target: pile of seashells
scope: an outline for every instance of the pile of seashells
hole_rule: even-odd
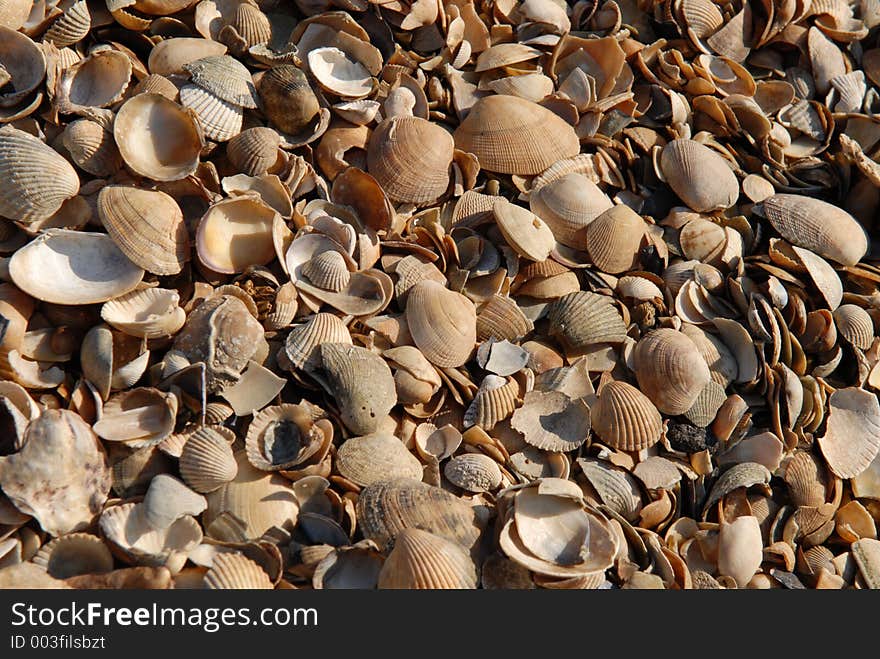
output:
[[[833,589],[880,587],[880,250],[871,238],[880,206],[880,0],[285,0],[0,0],[0,587],[97,588],[270,588]]]

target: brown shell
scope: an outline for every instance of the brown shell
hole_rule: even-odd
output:
[[[569,352],[579,352],[599,343],[621,343],[626,335],[626,328],[621,315],[609,297],[585,291],[580,291],[564,295],[553,302],[548,309],[547,317],[550,322],[550,335],[559,339]]]
[[[592,181],[581,173],[571,173],[554,180],[532,192],[529,198],[530,210],[547,223],[558,242],[576,249],[582,249],[585,243],[585,228],[601,214],[612,207],[612,202],[604,192]]]
[[[662,417],[650,399],[635,387],[623,381],[612,381],[600,389],[597,401],[591,408],[592,427],[601,440],[616,449],[627,451],[640,451],[654,445],[659,439],[663,428]]]
[[[310,317],[305,323],[295,326],[290,332],[285,342],[285,355],[295,369],[313,370],[321,363],[320,347],[321,343],[352,344],[352,339],[348,329],[339,317],[329,313],[320,312]]]
[[[181,451],[179,463],[181,475],[186,483],[194,490],[201,493],[212,492],[236,477],[238,467],[230,444],[221,432],[208,425],[197,430],[188,438]]]
[[[833,311],[833,315],[839,334],[857,348],[867,350],[871,345],[874,339],[874,324],[870,315],[862,308],[853,304],[843,304]]]
[[[122,167],[122,159],[111,133],[98,123],[87,119],[79,119],[69,123],[62,136],[63,144],[76,165],[85,171],[99,177],[107,177],[116,173]]]
[[[399,532],[395,539],[394,547],[388,556],[379,575],[378,585],[380,589],[473,589],[477,587],[477,570],[467,549],[459,544],[439,536],[417,528],[406,528]]]
[[[421,479],[423,470],[421,464],[397,437],[384,432],[347,439],[338,450],[335,465],[341,475],[360,486],[367,486],[375,482],[398,478]]]
[[[590,223],[586,230],[585,239],[586,250],[593,262],[601,271],[612,274],[619,274],[633,269],[638,263],[638,255],[646,227],[644,220],[630,208],[621,204],[604,211]]]
[[[269,70],[260,78],[257,88],[264,112],[274,126],[283,132],[295,135],[304,129],[314,118],[320,109],[317,97],[309,84],[308,78],[298,67],[290,65],[282,65]]]
[[[410,332],[416,345],[430,362],[439,367],[457,367],[462,365],[469,359],[476,342],[476,313],[473,303],[463,295],[451,291],[441,284],[431,280],[423,280],[411,288],[407,297],[406,318]]]
[[[726,209],[735,204],[739,195],[739,185],[735,175],[723,157],[711,149],[700,143],[689,139],[677,139],[668,143],[663,149],[660,156],[660,166],[664,176],[672,189],[689,207],[698,212],[707,212]]]
[[[232,553],[219,553],[214,556],[212,566],[204,576],[205,587],[209,589],[273,589],[273,585],[265,571],[255,562],[242,554],[236,552]]]
[[[535,329],[532,321],[528,319],[519,307],[513,298],[495,294],[488,302],[484,304],[477,316],[476,327],[477,337],[481,342],[492,338],[499,340],[517,341]]]
[[[684,334],[671,329],[658,329],[647,334],[638,342],[633,354],[634,369],[641,389],[654,403],[660,412],[671,415],[682,414],[690,408],[710,380],[709,368],[693,342]]]
[[[279,150],[281,139],[276,131],[267,127],[255,127],[242,131],[227,143],[226,150],[229,160],[238,171],[251,176],[260,176],[266,173],[275,166],[279,159]]]
[[[497,462],[488,456],[478,453],[468,453],[450,458],[444,468],[444,475],[452,484],[469,492],[486,492],[495,490],[502,483],[502,474]]]
[[[511,378],[505,378],[490,374],[484,379],[464,415],[463,419],[465,427],[477,425],[488,431],[492,430],[496,424],[506,419],[515,410],[520,386]]]

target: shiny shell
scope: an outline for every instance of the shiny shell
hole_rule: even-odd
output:
[[[194,432],[187,440],[181,451],[179,464],[181,475],[186,483],[195,491],[205,493],[212,492],[236,477],[238,466],[229,443],[223,435],[210,427],[203,427]]]
[[[660,167],[667,182],[676,194],[692,209],[698,212],[707,212],[726,209],[735,204],[739,195],[739,185],[735,175],[728,164],[719,154],[707,147],[693,140],[687,139],[678,139],[670,142],[663,148],[660,157]]]
[[[360,486],[367,486],[379,481],[401,478],[420,480],[422,476],[422,465],[404,446],[399,439],[390,434],[379,433],[347,439],[337,451],[336,467],[341,475]]]
[[[378,584],[379,589],[474,589],[477,584],[477,572],[473,561],[466,548],[457,543],[417,528],[405,528],[398,533],[395,539],[394,547],[388,556],[379,575]]]
[[[685,334],[669,329],[658,329],[644,336],[637,344],[633,354],[634,369],[641,389],[652,401],[660,412],[673,415],[682,414],[690,409],[711,378],[709,369],[693,342]]]
[[[132,73],[132,64],[128,56],[116,50],[102,50],[88,56],[65,70],[57,84],[56,101],[61,111],[66,113],[91,108],[102,108],[107,107],[121,100],[129,84]]]
[[[461,294],[451,291],[441,284],[431,280],[423,280],[411,288],[407,299],[406,318],[410,332],[416,345],[430,362],[439,367],[455,367],[463,365],[468,359],[473,351],[476,341],[476,313],[473,303]]]
[[[637,265],[639,249],[647,226],[642,218],[628,207],[623,205],[617,205],[603,212],[590,223],[585,232],[585,244],[587,252],[595,265],[604,273],[619,274],[632,269]]]
[[[451,458],[444,467],[444,475],[450,483],[469,492],[486,492],[495,490],[502,482],[502,474],[497,462],[485,455],[477,453],[468,453]]]
[[[310,71],[323,89],[342,98],[357,99],[367,96],[373,89],[373,83],[369,70],[360,62],[350,57],[346,52],[334,47],[323,47],[311,50],[308,54],[308,63]]]
[[[626,451],[639,451],[649,448],[659,440],[663,427],[661,415],[649,398],[636,388],[625,382],[613,380],[600,389],[597,401],[591,408],[592,428],[601,440],[613,448]]]
[[[554,180],[532,192],[529,198],[530,210],[548,225],[557,241],[567,246],[577,249],[583,249],[585,242],[585,228],[602,213],[612,207],[612,202],[604,192],[592,181],[581,173],[571,173]]]

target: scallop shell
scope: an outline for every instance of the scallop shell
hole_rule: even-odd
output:
[[[77,112],[87,108],[101,108],[108,107],[122,99],[129,84],[132,73],[132,64],[128,56],[116,50],[103,50],[92,54],[66,69],[56,85],[56,103],[61,113]]]
[[[209,589],[239,589],[252,590],[261,589],[272,590],[273,586],[267,574],[257,563],[240,553],[233,552],[231,553],[219,553],[214,556],[212,565],[204,577],[205,587]]]
[[[265,408],[255,415],[249,426],[245,442],[248,459],[253,466],[262,471],[277,471],[291,468],[308,461],[320,451],[325,441],[324,433],[319,426],[314,424],[314,419],[307,409],[299,405],[284,404]]]
[[[585,228],[601,214],[611,208],[613,204],[606,194],[592,181],[581,173],[571,173],[554,180],[532,192],[529,198],[529,204],[532,212],[546,222],[558,242],[575,249],[582,249],[585,244]]]
[[[181,451],[179,464],[181,475],[186,483],[194,490],[201,493],[207,493],[216,490],[236,477],[238,470],[238,465],[228,441],[216,430],[207,426],[198,429],[188,438]]]
[[[196,116],[206,138],[220,142],[228,141],[242,131],[243,111],[242,107],[226,101],[206,90],[194,84],[182,85],[179,92],[181,105],[191,110]]]
[[[511,418],[511,427],[523,434],[523,438],[528,444],[544,450],[556,452],[568,452],[576,449],[587,440],[590,428],[590,409],[582,399],[572,399],[564,393],[556,391],[533,391],[526,394],[523,401],[523,406],[516,410]]]
[[[547,317],[550,322],[550,335],[560,340],[568,352],[576,353],[583,351],[596,344],[603,343],[621,343],[626,335],[626,327],[619,311],[614,307],[611,298],[586,291],[580,291],[567,294],[554,301],[548,308]]]
[[[619,274],[633,269],[638,263],[639,251],[647,225],[642,218],[628,207],[623,205],[617,205],[603,212],[590,223],[585,232],[585,242],[586,250],[594,264],[604,273]]]
[[[458,149],[473,154],[478,158],[481,168],[494,172],[509,174],[528,175],[538,175],[557,161],[577,155],[580,150],[579,140],[572,126],[548,109],[526,100],[514,96],[492,95],[478,100],[454,133],[455,144]]]
[[[342,98],[357,99],[365,97],[373,91],[373,80],[369,71],[362,63],[351,58],[346,52],[332,46],[317,48],[310,51],[307,58],[310,71],[323,89]]]
[[[476,313],[473,303],[463,295],[449,290],[440,283],[430,280],[422,280],[410,289],[406,306],[406,319],[411,334],[416,345],[430,362],[439,367],[457,367],[462,365],[469,359],[476,342]]]
[[[0,216],[28,223],[48,218],[60,209],[63,203],[79,192],[79,179],[73,167],[61,155],[32,135],[9,125],[5,125],[0,128],[0,177],[5,183],[0,190]]]
[[[87,304],[103,302],[133,290],[142,280],[144,271],[127,259],[107,234],[82,232],[57,229],[49,229],[15,252],[9,265],[11,278],[21,289],[37,299],[58,304]]]
[[[321,312],[310,317],[305,323],[295,326],[289,333],[285,343],[285,355],[295,369],[314,371],[321,363],[320,345],[324,343],[343,344],[352,345],[352,340],[348,329],[338,317],[332,314]]]
[[[497,489],[502,481],[502,473],[497,462],[488,456],[478,453],[468,453],[451,458],[446,464],[444,470],[444,475],[450,483],[469,492],[488,492]]]
[[[190,242],[182,211],[175,200],[165,192],[125,186],[111,185],[103,188],[97,197],[97,210],[102,223],[119,248],[132,262],[157,275],[178,274],[189,257]]]
[[[199,156],[204,143],[203,135],[198,120],[194,114],[161,95],[144,93],[133,97],[124,103],[117,113],[114,123],[114,139],[127,166],[138,174],[157,181],[172,181],[182,179],[194,173],[199,163]]]
[[[87,119],[79,119],[68,124],[62,136],[63,143],[75,164],[86,172],[99,177],[108,177],[116,173],[122,167],[122,159],[111,133],[98,123]]]
[[[181,68],[189,73],[194,84],[204,89],[228,103],[241,107],[251,109],[258,107],[256,90],[249,71],[241,62],[227,55],[216,55],[203,58],[183,64]]]
[[[634,369],[641,389],[662,413],[673,415],[685,413],[691,407],[710,380],[709,368],[694,343],[685,334],[669,329],[658,329],[647,334],[637,343],[633,355]]]
[[[214,271],[227,274],[239,273],[254,265],[265,265],[276,257],[273,235],[273,225],[278,212],[258,199],[249,196],[230,198],[216,203],[206,211],[199,223],[196,235],[196,248],[200,261]]]
[[[347,286],[351,275],[346,261],[342,254],[334,250],[328,250],[314,256],[302,266],[302,274],[306,276],[311,283],[320,288],[335,292],[339,292]]]
[[[544,221],[527,209],[511,203],[502,197],[497,197],[492,208],[495,221],[505,240],[517,253],[525,258],[535,261],[545,261],[556,245],[553,233]]]
[[[279,161],[279,150],[281,139],[276,131],[267,127],[254,127],[241,132],[230,140],[227,144],[226,153],[233,166],[239,171],[250,176],[260,176],[273,169]]]
[[[423,204],[434,202],[446,192],[450,182],[450,170],[455,146],[451,135],[443,128],[424,119],[410,116],[399,116],[385,120],[374,130],[367,148],[367,168],[390,198],[400,202]]]
[[[597,401],[591,408],[592,428],[601,440],[613,448],[626,451],[641,451],[652,446],[659,440],[663,427],[661,415],[648,397],[630,384],[620,381],[612,381],[600,389]]]
[[[60,579],[66,579],[74,576],[92,574],[104,574],[113,570],[113,558],[109,550],[101,539],[94,535],[83,533],[71,533],[55,539],[44,545],[33,559],[34,563],[41,566],[53,577]]]
[[[735,175],[723,157],[704,145],[689,139],[677,139],[668,143],[663,149],[660,156],[660,167],[668,183],[675,193],[692,209],[698,212],[708,212],[727,209],[736,203],[739,193],[739,185]]]
[[[379,589],[474,589],[477,585],[477,572],[473,561],[466,548],[447,539],[417,528],[405,528],[398,533],[395,539],[394,547],[388,556],[379,575],[378,584]]]
[[[506,419],[516,408],[519,386],[515,380],[496,376],[490,374],[485,377],[464,415],[464,427],[477,425],[488,431],[492,430],[496,424]]]
[[[132,336],[151,339],[174,335],[185,324],[186,314],[179,304],[179,293],[171,289],[150,288],[130,292],[107,302],[102,306],[101,316],[108,324]]]
[[[336,468],[342,476],[360,486],[368,486],[376,482],[398,478],[404,478],[417,480],[421,479],[423,471],[421,463],[408,451],[400,440],[393,435],[381,433],[347,439],[337,451]]]
[[[297,134],[308,126],[320,110],[320,106],[305,74],[295,66],[285,65],[271,68],[260,78],[257,88],[264,113],[275,127],[286,133]]]
[[[830,469],[833,473],[841,478],[852,478],[857,476],[868,468],[880,450],[880,406],[876,395],[861,389],[852,387],[835,391],[828,399],[828,414],[825,434],[817,440]]]

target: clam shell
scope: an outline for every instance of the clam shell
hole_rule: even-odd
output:
[[[199,223],[196,235],[196,248],[200,261],[214,271],[228,274],[239,273],[254,265],[264,265],[276,257],[273,235],[273,224],[278,213],[265,203],[252,197],[233,197],[214,204],[203,216]]]
[[[511,427],[523,434],[523,438],[528,444],[544,450],[556,452],[568,452],[577,448],[586,441],[590,428],[590,409],[581,398],[573,400],[563,393],[556,391],[532,391],[525,395],[522,406],[514,412],[511,418]]]
[[[275,471],[292,468],[307,461],[318,453],[325,441],[324,434],[320,427],[314,424],[314,420],[308,410],[300,405],[283,404],[278,406],[267,407],[255,415],[248,429],[245,442],[248,459],[253,466],[262,471]]]
[[[89,108],[100,108],[107,107],[121,100],[129,84],[132,73],[132,64],[128,56],[116,50],[103,50],[92,54],[66,69],[57,84],[56,95],[56,104],[62,113],[74,112]]]
[[[388,556],[379,575],[378,583],[379,589],[474,589],[477,585],[477,572],[473,561],[466,548],[454,542],[420,529],[412,528],[405,528],[398,533],[395,539],[394,547]]]
[[[28,36],[5,25],[0,25],[0,62],[7,75],[12,81],[13,85],[3,84],[8,91],[0,93],[0,107],[8,107],[16,105],[27,98],[43,81],[47,71],[46,58],[42,49],[36,44]]]
[[[832,266],[826,261],[812,252],[794,245],[792,249],[799,261],[806,269],[814,283],[833,312],[840,304],[843,296],[843,284]]]
[[[693,342],[685,334],[669,329],[658,329],[647,334],[638,342],[633,354],[633,362],[640,389],[650,398],[660,412],[672,415],[683,414],[691,407],[710,380],[709,368]]]
[[[853,558],[866,585],[871,589],[880,589],[880,541],[872,538],[862,538],[851,544],[851,553]]]
[[[396,479],[371,484],[362,490],[357,501],[357,519],[364,536],[374,541],[381,547],[386,547],[405,529],[418,528],[462,545],[469,550],[473,548],[479,539],[483,524],[479,518],[476,510],[461,500],[439,488],[408,479]]]
[[[601,461],[581,458],[577,461],[587,481],[602,503],[614,512],[627,519],[635,519],[641,509],[641,494],[636,480],[627,473]]]
[[[6,182],[0,189],[0,216],[28,223],[48,218],[60,209],[63,203],[79,192],[79,178],[71,165],[54,150],[35,137],[10,125],[0,126],[0,179]]]
[[[609,297],[584,291],[579,291],[565,295],[552,302],[548,309],[547,316],[550,323],[550,334],[561,341],[567,352],[575,353],[583,351],[596,344],[603,343],[621,343],[626,335],[626,327],[620,313],[614,306]]]
[[[306,276],[312,284],[320,288],[335,292],[339,292],[348,285],[351,275],[346,261],[342,254],[334,250],[328,250],[314,256],[302,266],[302,274]]]
[[[303,130],[314,119],[320,108],[318,101],[304,73],[295,66],[284,65],[270,69],[260,79],[257,88],[264,112],[274,126],[285,133],[296,134]]]
[[[759,568],[763,559],[763,543],[760,527],[757,519],[753,516],[742,516],[729,523],[722,523],[718,540],[718,569],[720,574],[734,579],[738,587],[743,588],[747,585]]]
[[[557,161],[577,155],[580,150],[579,140],[572,126],[548,109],[526,100],[514,96],[500,95],[491,95],[478,100],[454,133],[455,144],[458,149],[476,155],[482,169],[505,174],[532,175],[539,174]]]
[[[9,265],[11,278],[22,290],[42,301],[68,305],[104,302],[134,289],[142,280],[144,271],[126,258],[110,237],[105,234],[73,231],[58,229],[49,229],[25,246],[15,252]]]
[[[692,209],[698,212],[708,212],[726,209],[735,204],[739,195],[739,185],[735,175],[723,157],[711,149],[693,140],[687,139],[677,139],[668,143],[660,153],[660,167],[667,182],[676,194]]]
[[[637,265],[639,251],[646,228],[644,220],[627,206],[617,205],[603,212],[590,223],[585,232],[585,244],[587,252],[593,262],[601,271],[613,274],[619,274],[632,269]]]
[[[514,341],[518,341],[534,329],[532,321],[527,318],[516,302],[511,298],[496,294],[486,303],[482,307],[477,317],[476,326],[477,338],[482,342],[490,339]]]
[[[157,389],[144,387],[117,393],[104,404],[101,419],[93,425],[93,430],[98,436],[107,441],[123,441],[136,448],[155,445],[162,441],[174,431],[178,406],[177,398],[174,394],[162,392]]]
[[[311,50],[308,54],[308,61],[309,69],[322,88],[331,93],[346,99],[357,99],[365,97],[373,91],[373,80],[369,71],[362,63],[351,58],[346,52],[334,47],[324,47]]]
[[[74,576],[92,574],[104,574],[113,570],[113,558],[110,551],[99,537],[85,533],[71,533],[50,541],[44,545],[33,559],[34,563],[44,568],[48,574],[57,579],[66,579]]]
[[[206,57],[223,55],[227,50],[226,46],[218,42],[202,38],[179,37],[159,41],[149,53],[148,66],[150,73],[166,76],[185,72],[184,65]]]
[[[880,405],[875,394],[854,387],[836,390],[828,399],[828,415],[825,435],[817,440],[830,469],[833,473],[841,478],[854,478],[867,469],[880,451]]]
[[[219,553],[214,556],[212,565],[204,577],[204,586],[209,589],[241,589],[250,590],[261,589],[272,590],[273,586],[266,572],[254,561],[237,552]]]
[[[249,71],[241,62],[227,55],[215,55],[184,63],[181,68],[189,73],[193,83],[230,104],[245,108],[252,109],[258,107],[256,90]]]
[[[410,116],[399,116],[385,120],[374,130],[367,148],[367,169],[392,199],[401,202],[424,204],[435,201],[446,192],[450,182],[450,170],[455,146],[451,135],[443,128],[424,119]]]
[[[874,338],[874,325],[871,316],[862,308],[853,304],[843,304],[833,311],[833,316],[839,334],[857,348],[864,350],[870,348]]]
[[[80,119],[69,123],[62,136],[63,143],[75,164],[86,172],[99,177],[108,177],[116,173],[122,167],[122,159],[111,133],[98,123],[87,119]]]
[[[661,415],[649,398],[636,388],[625,382],[613,380],[600,389],[597,401],[591,408],[591,420],[592,428],[601,440],[613,448],[626,451],[640,451],[651,447],[659,440],[663,427]]]
[[[322,312],[312,316],[305,323],[295,326],[288,335],[285,344],[285,354],[294,368],[312,371],[320,365],[321,361],[320,345],[324,343],[343,344],[352,345],[352,340],[348,329],[338,317],[332,314]]]
[[[529,198],[530,210],[548,225],[557,241],[575,249],[582,249],[585,244],[585,228],[601,214],[611,208],[613,204],[606,194],[592,181],[582,174],[571,173],[552,181],[532,192]]]
[[[189,237],[181,209],[172,197],[162,191],[123,186],[111,185],[103,188],[97,197],[97,210],[102,223],[119,248],[132,262],[157,275],[178,274],[189,257]]]
[[[186,314],[179,304],[179,295],[176,290],[155,288],[149,288],[130,292],[107,302],[102,306],[101,317],[110,325],[132,336],[151,339],[174,335],[185,324]]]
[[[338,449],[335,466],[342,476],[363,487],[381,481],[402,478],[420,480],[423,472],[421,463],[409,452],[398,438],[389,434],[377,433],[349,439]]]
[[[462,365],[469,359],[476,342],[476,312],[474,306],[469,299],[462,295],[449,290],[441,284],[430,280],[423,280],[412,287],[407,298],[406,311],[406,319],[411,334],[416,345],[431,363],[440,367],[457,367]]]
[[[181,475],[186,483],[194,490],[201,493],[207,493],[216,490],[236,477],[238,470],[238,465],[228,441],[216,430],[206,426],[195,431],[186,441],[181,451],[179,464]]]
[[[204,141],[200,126],[194,114],[161,95],[144,93],[131,98],[119,109],[114,122],[114,139],[127,166],[138,174],[157,181],[172,181],[182,179],[194,173],[199,163],[199,157]]]
[[[196,116],[206,138],[220,142],[228,141],[242,131],[243,111],[242,107],[226,101],[197,85],[188,84],[182,86],[179,91],[181,105],[191,110]]]
[[[492,210],[497,225],[507,243],[520,255],[534,261],[544,261],[556,245],[553,233],[543,220],[530,211],[517,205],[512,204],[502,197],[497,197],[493,205]]]
[[[706,385],[693,404],[684,414],[685,417],[698,427],[704,428],[710,425],[715,418],[721,406],[725,401],[727,397],[723,386],[714,381],[710,380]]]
[[[446,464],[444,470],[444,475],[450,483],[469,492],[488,492],[497,489],[502,481],[502,474],[497,462],[488,456],[477,453],[468,453],[451,458]]]
[[[179,93],[178,87],[166,77],[158,74],[150,74],[133,87],[131,93],[132,96],[144,93],[153,93],[161,95],[173,101],[177,100]]]
[[[464,427],[477,425],[488,431],[492,430],[496,424],[506,419],[515,410],[520,387],[515,380],[489,374],[484,379],[464,415]]]
[[[272,34],[270,21],[256,3],[246,2],[241,2],[235,8],[225,27],[219,32],[218,37],[221,41],[225,41],[225,30],[234,31],[234,37],[230,35],[229,41],[236,42],[242,52],[254,45],[265,44],[270,41]]]
[[[709,367],[711,379],[725,388],[732,382],[737,380],[738,374],[738,367],[737,360],[733,354],[721,340],[698,327],[688,324],[683,324],[681,331],[691,339]]]
[[[229,160],[238,171],[251,176],[259,176],[265,174],[278,163],[281,139],[277,132],[267,127],[254,127],[241,132],[228,141],[226,150]]]

